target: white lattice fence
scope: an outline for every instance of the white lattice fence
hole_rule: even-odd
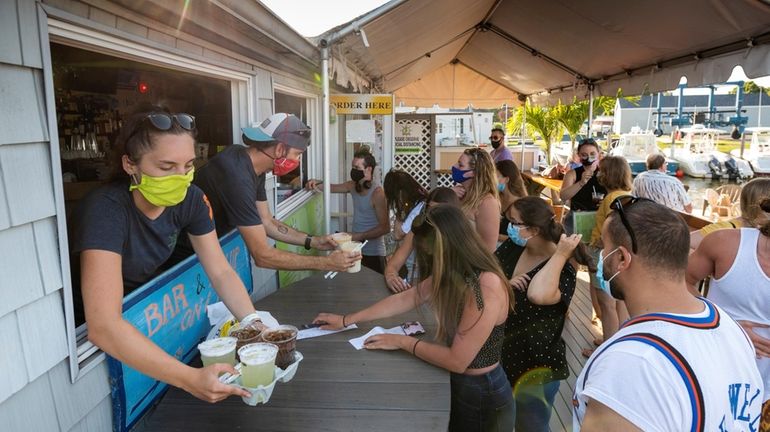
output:
[[[437,187],[450,187],[454,186],[454,182],[453,182],[451,173],[437,173]]]
[[[416,152],[408,153],[399,153],[399,147],[397,143],[393,166],[394,168],[403,170],[412,175],[425,189],[430,188],[431,159],[430,138],[430,127],[431,123],[429,118],[415,119],[409,119],[403,118],[396,121],[396,137],[402,136],[419,137],[419,140],[415,140],[412,147]],[[415,150],[419,147],[419,153]]]

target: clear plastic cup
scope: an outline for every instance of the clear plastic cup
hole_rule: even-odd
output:
[[[272,383],[275,371],[275,362],[278,349],[276,345],[269,343],[253,343],[243,346],[238,350],[238,354],[243,365],[241,372],[241,381],[243,386],[249,388],[255,388],[261,386],[266,386]]]
[[[337,244],[339,249],[340,248],[341,248],[343,244],[345,244],[352,241],[352,235],[348,233],[340,232],[341,233],[336,233],[332,234],[332,238]]]
[[[362,243],[354,241],[349,242],[345,243],[340,247],[342,251],[349,252],[356,251],[360,252],[360,247]],[[360,259],[355,262],[354,266],[349,267],[347,271],[349,273],[355,273],[361,271],[361,261]]]
[[[237,340],[235,337],[222,337],[205,341],[197,345],[201,355],[201,360],[204,367],[214,364],[223,363],[235,365],[235,355]]]
[[[262,333],[261,338],[264,342],[271,343],[277,346],[279,350],[276,359],[276,364],[280,369],[285,369],[294,362],[294,356],[296,345],[296,338],[298,334],[298,330],[295,326],[289,325],[281,325],[277,327],[267,329]]]

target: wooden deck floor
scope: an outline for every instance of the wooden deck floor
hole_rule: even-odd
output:
[[[551,417],[550,426],[552,432],[572,431],[572,406],[571,402],[576,379],[580,373],[586,360],[581,354],[581,349],[593,346],[593,339],[601,336],[601,328],[591,324],[592,310],[589,292],[588,274],[584,272],[579,272],[576,289],[569,310],[569,316],[565,323],[563,335],[567,348],[567,359],[571,372],[569,378],[562,383],[554,405],[554,412]]]

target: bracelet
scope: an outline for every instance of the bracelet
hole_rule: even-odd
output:
[[[310,250],[311,249],[311,245],[312,237],[313,236],[307,235],[304,243],[304,247],[306,250]]]
[[[342,321],[343,327],[344,328],[348,326],[345,323],[346,315],[343,315]]]
[[[417,346],[421,341],[421,339],[417,339],[417,340],[413,346],[412,352],[413,356],[416,356],[415,351]]]

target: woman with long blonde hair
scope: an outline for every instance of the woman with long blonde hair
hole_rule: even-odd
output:
[[[369,337],[364,344],[367,349],[404,350],[428,362],[451,371],[451,406],[449,430],[466,432],[494,430],[514,430],[514,408],[511,388],[500,361],[506,319],[513,306],[513,293],[494,255],[489,252],[460,209],[449,205],[438,205],[417,217],[412,228],[415,238],[419,274],[431,275],[412,288],[389,297],[363,310],[345,315],[320,313],[313,322],[324,324],[321,329],[340,329],[353,323],[376,320],[397,315],[428,303],[435,314],[438,329],[435,342],[429,342],[403,335],[382,334]]]
[[[468,218],[473,224],[487,250],[493,252],[497,247],[500,208],[500,204],[498,199],[497,174],[492,158],[485,150],[478,148],[471,148],[464,151],[460,156],[456,165],[452,166],[452,179],[456,183],[455,190],[461,198],[462,208]]]

